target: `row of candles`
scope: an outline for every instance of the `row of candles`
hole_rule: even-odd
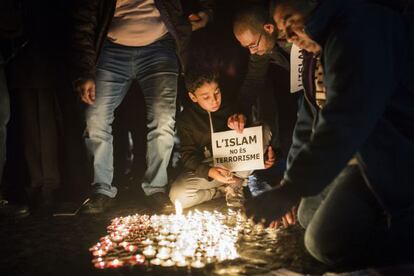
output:
[[[180,203],[176,201],[176,214],[168,215],[136,215],[114,218],[107,229],[109,233],[90,249],[94,258],[92,262],[96,268],[116,268],[126,266],[156,266],[200,269],[211,263],[238,258],[236,244],[241,235],[260,234],[265,230],[245,218],[240,211],[236,212],[229,209],[226,215],[220,212],[196,211],[183,215]]]

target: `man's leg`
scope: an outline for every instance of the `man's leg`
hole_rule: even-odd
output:
[[[93,180],[92,184],[94,193],[104,195],[114,199],[118,190],[112,186],[113,172],[113,138],[111,125],[114,119],[114,112],[116,108],[121,102],[129,88],[133,74],[131,63],[130,63],[133,52],[132,48],[125,47],[111,43],[105,42],[97,68],[96,81],[96,97],[95,102],[87,107],[86,112],[86,120],[85,141],[88,153],[92,157],[93,165]]]
[[[215,180],[211,181],[196,176],[191,172],[186,172],[181,174],[173,184],[172,184],[169,196],[170,196],[170,200],[174,203],[178,200],[181,204],[183,208],[188,208],[202,203],[213,199],[218,192],[216,188],[225,185]]]
[[[376,233],[385,227],[385,223],[384,214],[372,193],[365,183],[357,166],[349,166],[334,180],[335,184],[312,217],[305,233],[305,245],[309,252],[317,259],[324,263],[332,265],[355,265],[362,261],[366,261],[367,255],[372,244],[376,243]]]
[[[306,229],[313,217],[316,212],[321,205],[324,200],[327,196],[332,187],[335,185],[336,181],[332,181],[334,182],[332,183],[325,188],[322,192],[315,196],[307,197],[301,199],[298,209],[297,215],[298,221],[301,226]],[[340,180],[340,177],[336,178]]]
[[[147,196],[159,193],[166,193],[167,183],[168,185],[167,168],[174,143],[174,135],[176,104],[178,68],[178,61],[175,52],[175,45],[173,39],[164,39],[144,47],[137,57],[138,70],[137,77],[145,99],[147,114],[147,125],[148,129],[147,138],[147,169],[144,176],[142,187]]]

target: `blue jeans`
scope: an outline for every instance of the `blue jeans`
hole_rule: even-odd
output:
[[[0,52],[0,184],[2,179],[4,166],[6,158],[6,137],[7,133],[6,127],[9,120],[10,114],[10,107],[9,94],[6,82],[4,71],[4,61],[3,57]]]
[[[175,49],[175,42],[169,35],[162,39],[144,47],[131,47],[115,44],[108,41],[105,42],[97,65],[96,86],[96,96],[95,103],[89,106],[86,111],[86,120],[85,141],[87,149],[93,160],[94,177],[92,185],[95,192],[114,198],[118,190],[112,186],[113,174],[113,138],[111,125],[114,119],[114,112],[121,102],[128,91],[133,80],[137,80],[144,96],[146,106],[148,131],[147,138],[147,169],[144,176],[142,187],[147,196],[159,192],[165,192],[168,181],[167,176],[167,168],[174,143],[173,139],[175,124],[177,81],[179,67]]]

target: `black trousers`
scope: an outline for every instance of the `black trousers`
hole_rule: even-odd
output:
[[[28,188],[29,196],[35,190],[41,190],[45,193],[49,193],[58,188],[61,181],[60,177],[59,158],[59,130],[60,114],[56,98],[56,90],[49,88],[15,88],[11,92],[16,100],[16,109],[12,112],[17,113],[20,137],[18,137],[23,148],[24,157],[27,166],[30,181]]]

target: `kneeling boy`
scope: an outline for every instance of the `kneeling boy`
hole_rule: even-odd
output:
[[[211,140],[211,135],[212,131],[217,132],[229,130],[227,122],[229,117],[234,114],[232,107],[225,102],[222,102],[222,96],[217,79],[216,75],[210,73],[198,74],[193,72],[186,75],[186,85],[189,96],[192,102],[177,118],[177,129],[180,140],[180,151],[184,169],[177,179],[172,185],[170,192],[170,198],[173,203],[177,200],[180,202],[183,208],[188,208],[206,201],[225,195],[228,206],[239,207],[243,205],[243,198],[242,185],[245,179],[234,176],[231,172],[224,168],[220,167],[214,167],[212,159]],[[272,166],[274,162],[274,153],[269,145],[268,152],[269,157],[266,163],[266,167]],[[267,127],[263,127],[264,146],[269,143],[271,134]],[[247,172],[244,174],[245,178],[252,172]]]

